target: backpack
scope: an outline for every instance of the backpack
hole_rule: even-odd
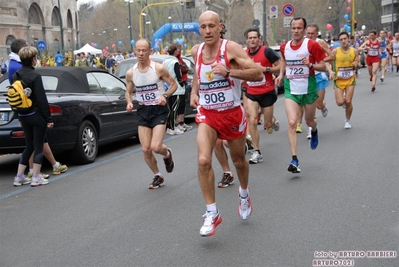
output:
[[[7,95],[9,104],[13,110],[22,109],[27,109],[31,107],[32,106],[32,102],[25,93],[24,90],[25,85],[22,80],[16,80],[14,83],[7,87]],[[19,77],[18,73],[17,72],[17,77]]]

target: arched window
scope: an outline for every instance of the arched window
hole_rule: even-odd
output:
[[[12,42],[16,39],[15,36],[11,35],[8,35],[6,39],[7,53],[8,54],[12,53],[11,52],[11,48],[10,47]]]
[[[68,39],[66,46],[67,46],[65,50],[66,51],[72,50],[71,49],[71,40]]]
[[[58,7],[54,7],[52,13],[51,24],[54,26],[60,26],[60,20],[59,11]]]
[[[28,23],[31,24],[41,24],[40,13],[41,13],[40,9],[38,9],[39,7],[34,4],[30,6],[29,10],[28,19]]]
[[[67,16],[67,27],[69,28],[73,28],[72,17],[71,11],[69,10],[68,9]]]
[[[58,39],[55,39],[53,40],[54,54],[58,51],[60,51],[59,47],[59,43]]]

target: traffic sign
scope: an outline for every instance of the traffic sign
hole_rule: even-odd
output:
[[[287,17],[284,17],[283,24],[284,22],[284,27],[290,27],[290,24],[293,18],[293,16],[289,17],[285,16]]]
[[[294,12],[294,6],[291,4],[285,4],[282,9],[283,15],[288,17],[289,16],[293,16]]]
[[[40,40],[39,42],[38,40],[37,46],[38,50],[44,50],[46,47],[46,43],[44,41]]]
[[[278,6],[270,6],[270,18],[273,18],[274,19],[278,17]]]

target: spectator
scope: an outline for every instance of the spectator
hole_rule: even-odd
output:
[[[79,67],[80,65],[80,53],[77,53],[75,57],[75,61],[74,65],[75,67]]]
[[[63,66],[63,61],[64,57],[62,55],[58,50],[57,53],[54,58],[56,66]]]
[[[7,73],[7,63],[4,59],[4,57],[2,57],[1,60],[0,65],[1,63],[1,70],[0,77]]]
[[[121,55],[121,51],[117,51],[117,55],[115,57],[115,63],[114,63],[116,66],[119,65],[122,60],[124,60],[124,58],[122,54]]]
[[[79,66],[84,67],[90,67],[91,65],[89,61],[86,56],[86,54],[82,52],[80,55],[80,61]]]
[[[65,53],[65,54],[62,65],[65,66],[73,66],[73,60],[69,53]]]
[[[26,147],[20,158],[16,177],[14,179],[14,186],[19,186],[30,183],[32,187],[48,184],[48,180],[44,179],[40,174],[43,156],[43,145],[45,138],[47,128],[52,128],[54,124],[52,120],[48,102],[45,93],[41,77],[41,75],[34,71],[34,65],[36,65],[37,57],[37,49],[33,47],[28,46],[26,47],[22,47],[19,52],[20,59],[23,66],[12,77],[12,81],[19,79],[23,80],[24,84],[32,90],[30,97],[33,106],[26,110],[16,110],[25,135]],[[34,153],[33,176],[31,181],[24,174],[25,170],[29,163],[29,158],[33,151]]]
[[[183,111],[181,111],[181,104],[182,102],[181,97],[183,97],[183,101],[185,93],[184,84],[182,78],[180,66],[178,59],[176,57],[177,53],[178,53],[176,44],[171,44],[168,49],[168,57],[164,60],[163,64],[168,70],[173,79],[178,82],[177,89],[172,96],[167,99],[167,103],[170,111],[169,117],[167,125],[167,131],[168,135],[183,134],[185,130],[182,128],[177,127],[177,115],[182,112],[184,113],[184,105],[183,107]]]
[[[191,85],[187,84],[188,76],[188,72],[189,68],[188,67],[183,60],[181,56],[182,47],[182,43],[176,42],[177,49],[177,53],[176,57],[180,63],[180,67],[182,75],[182,80],[184,84],[185,91],[187,92],[189,86],[191,92]],[[180,101],[181,108],[179,108],[177,116],[178,127],[183,129],[184,131],[191,130],[193,127],[186,124],[184,119],[185,115],[186,98],[186,94],[181,96]]]
[[[11,44],[10,49],[11,47],[11,52],[9,55],[9,60],[8,75],[8,79],[11,85],[12,81],[12,76],[16,71],[22,67],[22,64],[19,57],[18,53],[21,48],[29,45],[26,40],[22,39],[15,39]]]
[[[111,54],[108,54],[107,58],[105,62],[105,63],[106,70],[110,71],[108,72],[112,74],[113,72],[113,68],[115,61],[112,56]]]

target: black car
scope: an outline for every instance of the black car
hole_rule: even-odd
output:
[[[66,151],[71,154],[70,158],[81,164],[90,163],[95,160],[100,145],[111,143],[138,135],[137,116],[136,110],[127,113],[126,108],[125,92],[126,87],[123,81],[104,70],[88,67],[42,67],[34,70],[41,74],[55,128],[47,130],[48,141],[53,151]],[[23,151],[25,146],[24,135],[17,116],[11,109],[6,99],[6,87],[9,83],[8,79],[3,79],[0,83],[0,154],[19,153]],[[134,107],[139,106],[134,99]]]
[[[192,60],[182,55],[182,59],[188,67],[188,76],[186,89],[185,96],[185,117],[194,117],[196,113],[196,109],[190,108],[190,99],[191,89],[192,80],[195,68],[194,64]],[[125,80],[125,76],[127,71],[135,65],[138,61],[137,57],[126,59],[119,64],[115,71],[114,75],[118,77],[123,80]],[[162,64],[167,57],[167,55],[150,55],[150,59],[158,63]]]

